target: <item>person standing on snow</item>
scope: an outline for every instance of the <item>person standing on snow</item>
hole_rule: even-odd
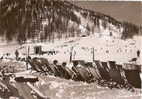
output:
[[[17,61],[19,57],[19,53],[17,49],[15,52],[16,59]]]
[[[137,57],[140,57],[140,50],[137,50]]]

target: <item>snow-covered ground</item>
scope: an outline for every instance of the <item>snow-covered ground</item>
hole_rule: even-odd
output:
[[[0,49],[0,54],[1,56],[7,53],[8,53],[12,54],[7,58],[15,58],[14,52],[15,53],[16,48],[20,53],[21,58],[22,57],[26,57],[28,47],[30,47],[30,54],[32,57],[36,56],[48,58],[49,61],[56,59],[61,63],[61,62],[65,61],[69,62],[70,52],[71,52],[71,48],[73,48],[73,59],[81,59],[87,61],[92,61],[93,54],[92,52],[94,47],[94,56],[96,60],[106,61],[110,60],[114,60],[118,63],[126,63],[132,58],[136,57],[136,51],[142,49],[141,43],[142,39],[142,37],[138,36],[133,38],[134,39],[121,40],[117,38],[115,38],[104,36],[100,37],[100,35],[91,35],[87,37],[79,37],[67,39],[60,40],[57,40],[53,43],[47,43],[49,42],[43,43],[30,43],[22,45],[15,44],[17,43],[7,45],[1,44]],[[106,99],[106,97],[109,99],[141,99],[141,91],[139,90],[134,91],[136,92],[131,92],[125,89],[112,89],[101,87],[95,84],[96,83],[89,84],[82,82],[77,82],[70,80],[66,80],[61,78],[50,76],[39,76],[39,74],[38,73],[39,81],[34,85],[45,95],[46,95],[52,99]],[[42,55],[36,55],[35,56],[33,47],[37,45],[42,45],[42,50],[45,51],[55,50],[58,53],[55,55],[50,55],[46,54]],[[15,60],[13,60],[7,61],[9,60],[5,60],[2,62],[8,63]],[[141,64],[142,53],[139,60],[139,64]],[[29,75],[29,71],[25,71],[28,72]],[[22,75],[25,73],[24,71]],[[7,57],[6,54],[5,57]]]
[[[104,36],[98,37],[101,35],[95,34],[97,35],[92,35],[85,37],[78,37],[66,39],[59,40],[55,40],[55,42],[53,43],[46,42],[44,43],[30,43],[22,45],[14,44],[8,45],[4,45],[0,46],[0,51],[1,56],[6,53],[10,53],[11,55],[8,57],[15,57],[14,53],[17,48],[20,53],[20,56],[24,57],[26,56],[28,47],[30,48],[30,52],[31,56],[36,56],[38,55],[34,55],[34,46],[41,45],[43,51],[51,51],[55,50],[57,52],[56,55],[50,55],[46,54],[42,55],[39,55],[39,57],[43,57],[47,58],[52,61],[52,60],[56,59],[59,60],[60,63],[64,61],[69,62],[70,53],[72,48],[73,48],[72,55],[73,55],[72,58],[74,59],[78,59],[88,61],[92,61],[93,57],[93,47],[94,49],[94,54],[95,60],[99,60],[104,61],[112,60],[115,61],[120,64],[122,63],[126,63],[133,58],[137,57],[137,50],[139,50],[142,52],[142,48],[141,44],[142,40],[142,37],[138,36],[136,36],[132,39],[123,40],[116,38],[115,38],[108,36]],[[142,53],[138,60],[138,64],[142,64],[141,61]]]
[[[39,80],[41,80],[34,85],[45,95],[51,98],[52,99],[104,99],[108,98],[109,99],[141,99],[141,91],[139,90],[134,91],[136,92],[131,92],[125,89],[111,89],[99,86],[94,83],[89,84],[82,82],[76,82],[71,80],[67,80],[59,78],[53,77],[47,77],[42,76]]]

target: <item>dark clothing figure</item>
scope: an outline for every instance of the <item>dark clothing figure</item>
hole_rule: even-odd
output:
[[[17,49],[15,52],[16,59],[17,61],[19,57],[19,53]]]
[[[137,57],[140,57],[140,50],[138,50],[137,53]]]
[[[52,67],[54,72],[55,77],[56,76],[60,76],[60,69],[59,71],[60,66],[56,64],[58,64],[58,62],[59,61],[55,60],[54,59]]]
[[[61,65],[57,65],[58,75],[59,76],[62,78],[64,78],[65,72],[64,67]]]
[[[32,59],[31,56],[29,56],[26,58],[31,60]]]
[[[67,72],[66,71],[66,63],[64,62],[63,61],[62,65],[58,65],[56,64],[57,69],[58,73],[58,76],[62,78],[67,78],[65,77]],[[54,65],[55,65],[55,64],[54,63]]]
[[[110,32],[110,36],[112,36],[112,32]]]
[[[79,71],[77,65],[78,67],[79,62],[78,64],[78,61],[74,61],[73,64],[73,65],[72,69],[75,74],[74,73],[74,78],[73,79],[77,81],[83,81],[84,80],[81,75]]]
[[[69,70],[67,66],[66,67],[67,63],[65,62],[63,62],[61,66],[62,70],[62,76],[66,79],[70,79],[71,77],[70,73],[67,71]]]
[[[78,63],[79,65],[78,61],[74,61],[73,63],[73,67],[77,67]]]
[[[56,60],[54,60],[53,63],[55,65],[57,65],[58,61]]]

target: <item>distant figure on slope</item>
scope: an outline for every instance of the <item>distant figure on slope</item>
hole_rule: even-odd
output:
[[[140,50],[137,50],[137,64],[141,64],[142,63],[141,60]]]
[[[19,53],[17,49],[15,52],[16,59],[17,61],[19,57]]]
[[[112,36],[112,32],[111,31],[109,35]]]
[[[140,57],[140,50],[137,50],[137,57]]]

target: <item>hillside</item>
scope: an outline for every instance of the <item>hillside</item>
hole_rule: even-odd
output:
[[[67,1],[55,0],[4,0],[0,2],[0,35],[7,41],[15,40],[19,42],[19,43],[23,43],[28,40],[37,41],[54,41],[55,38],[61,39],[62,38],[66,38],[92,34],[97,33],[101,35],[110,35],[118,38],[122,38],[124,39],[130,37],[131,37],[139,32],[139,28],[135,25],[127,22],[120,22],[113,18],[107,15],[105,15],[99,12],[95,12],[90,10],[84,9],[73,4]]]

